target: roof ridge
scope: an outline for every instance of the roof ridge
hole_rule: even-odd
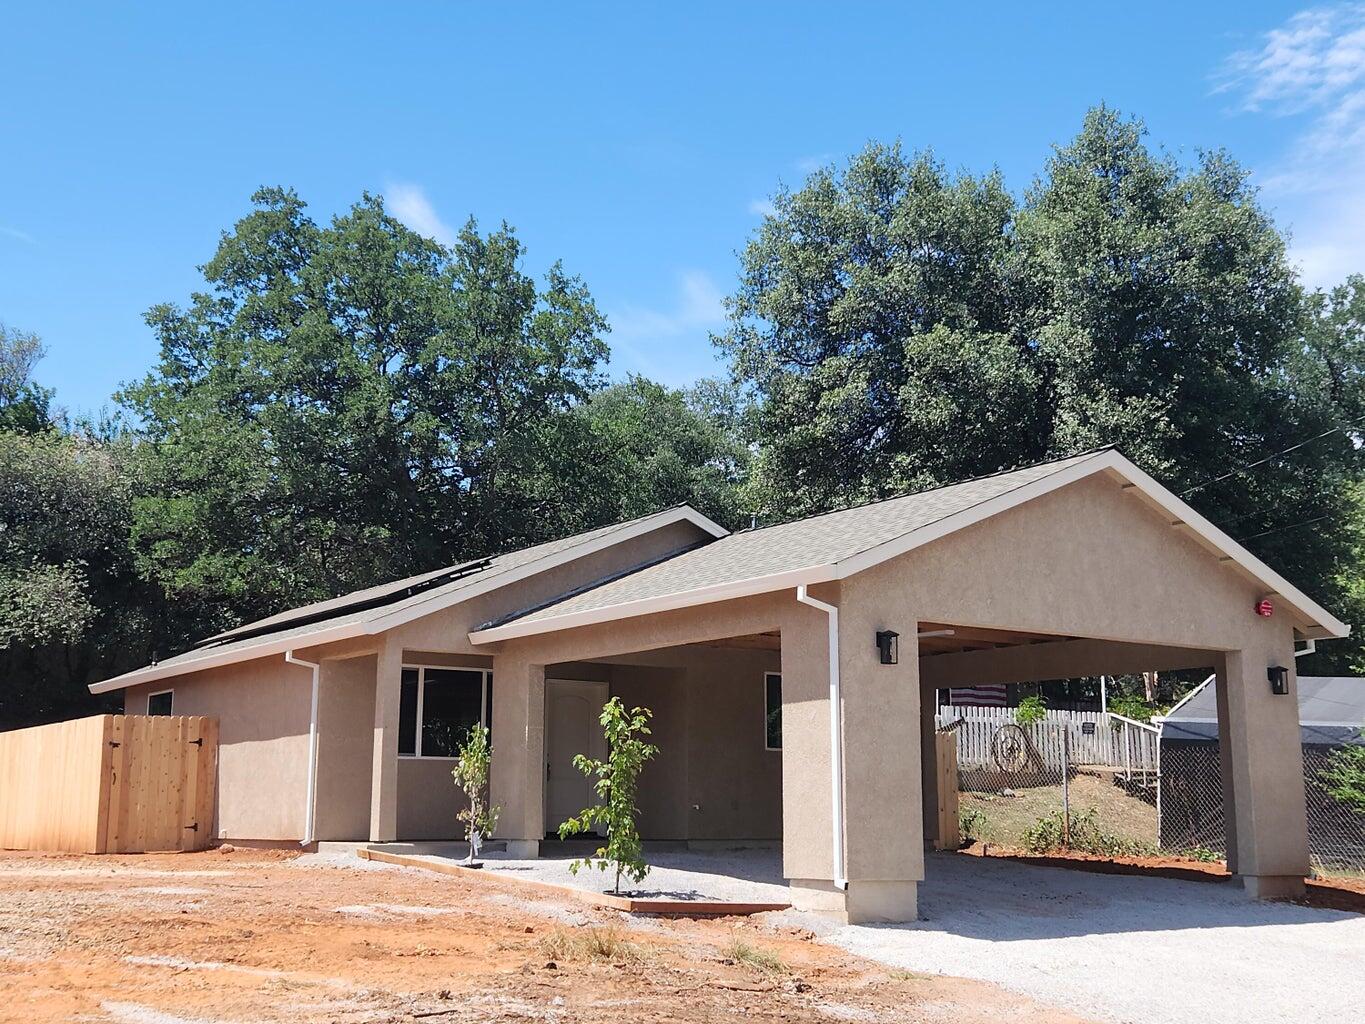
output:
[[[886,503],[906,498],[920,496],[949,488],[990,479],[1012,473],[1075,460],[1109,451],[1119,451],[1117,444],[1108,444],[1058,458],[1046,459],[927,487],[920,490],[908,491],[882,498],[874,499],[794,518],[785,521],[747,529],[736,530],[731,536],[743,536],[778,528],[827,516]]]

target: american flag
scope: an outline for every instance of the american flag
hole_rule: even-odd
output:
[[[1006,685],[1002,684],[992,684],[972,687],[949,689],[949,704],[955,706],[998,707],[1005,707],[1007,703]]]

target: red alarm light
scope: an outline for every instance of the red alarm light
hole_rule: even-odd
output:
[[[1257,615],[1263,617],[1268,617],[1272,616],[1274,608],[1272,602],[1268,599],[1262,599],[1256,604],[1255,609]]]

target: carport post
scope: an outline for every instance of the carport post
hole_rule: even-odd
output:
[[[391,842],[397,838],[398,766],[398,739],[401,698],[402,647],[385,636],[381,642],[377,658],[375,685],[370,824],[369,837],[371,842]]]
[[[490,788],[492,805],[502,808],[494,837],[506,839],[508,853],[513,857],[532,858],[538,856],[540,842],[545,836],[544,788],[545,666],[531,662],[525,655],[514,649],[493,655],[493,694],[492,751]]]
[[[1217,674],[1220,744],[1231,778],[1224,778],[1229,867],[1242,877],[1249,893],[1261,899],[1303,894],[1309,863],[1301,739],[1292,638],[1287,627],[1257,630],[1256,642],[1240,650],[1226,652]],[[1289,693],[1273,694],[1267,678],[1268,667],[1284,666],[1289,672]]]

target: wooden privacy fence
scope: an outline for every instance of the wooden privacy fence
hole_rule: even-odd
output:
[[[206,848],[211,838],[215,806],[218,726],[215,719],[200,717],[105,715],[0,733],[0,848],[91,853],[198,850]]]

